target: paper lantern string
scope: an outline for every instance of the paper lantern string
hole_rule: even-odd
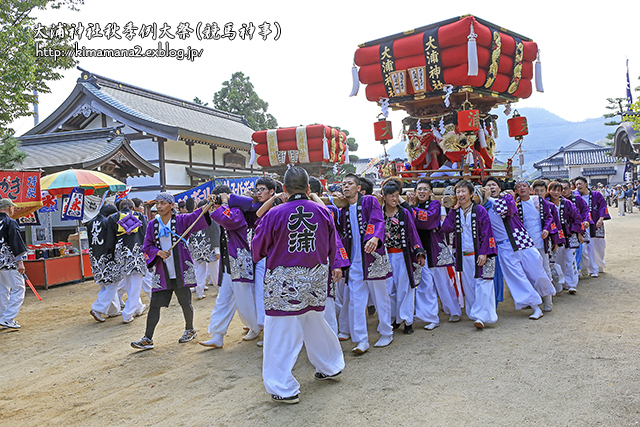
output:
[[[449,99],[453,91],[453,85],[449,84],[445,85],[444,84],[443,90],[445,91],[445,95],[444,102],[445,106],[448,107],[450,106],[450,99]]]
[[[386,119],[388,117],[389,111],[389,99],[387,98],[380,98],[380,102],[381,112],[382,116]]]
[[[424,133],[423,132],[421,126],[421,121],[419,118],[417,121],[416,127],[417,131],[417,135],[420,136]]]

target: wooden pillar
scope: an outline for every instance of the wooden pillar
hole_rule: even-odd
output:
[[[187,141],[185,143],[187,147],[188,145],[189,159],[189,167],[193,168],[193,159],[192,148],[194,144],[193,142]]]
[[[160,173],[160,181],[161,191],[165,192],[166,188],[166,178],[165,159],[165,155],[164,144],[166,139],[158,137],[157,139],[158,143],[158,153]]]
[[[216,168],[216,146],[212,145],[210,147],[212,151],[212,169],[215,170]]]

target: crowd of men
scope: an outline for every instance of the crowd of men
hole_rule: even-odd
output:
[[[414,334],[414,322],[421,322],[428,331],[438,327],[440,306],[452,323],[461,320],[463,310],[479,331],[498,320],[497,306],[503,299],[503,285],[508,287],[517,310],[532,310],[529,319],[537,320],[553,308],[553,296],[561,292],[576,294],[580,275],[597,277],[604,269],[605,237],[604,220],[610,219],[605,195],[590,189],[584,176],[568,181],[517,182],[514,190],[504,190],[502,181],[492,176],[480,184],[462,180],[455,185],[455,205],[447,210],[433,194],[431,181],[423,178],[408,189],[400,179],[387,179],[378,193],[370,180],[350,173],[325,196],[321,182],[299,167],[290,167],[281,183],[265,176],[257,179],[252,195],[235,195],[227,185],[216,186],[207,200],[176,207],[174,197],[166,192],[157,194],[152,219],[144,218],[141,199],[122,200],[117,207],[105,203],[97,217],[87,224],[94,280],[101,287],[89,313],[100,323],[108,317],[121,316],[124,323],[130,323],[148,309],[141,301],[140,292],[148,293],[150,300],[144,336],[130,345],[138,350],[152,350],[161,307],[168,307],[174,292],[184,314],[185,328],[178,341],[182,344],[196,339],[192,293],[203,299],[207,283],[220,287],[208,329],[209,337],[198,344],[208,348],[221,348],[236,310],[247,331],[242,340],[251,341],[262,335],[264,386],[275,402],[298,403],[300,385],[290,372],[304,343],[317,380],[335,379],[346,366],[339,341],[352,341],[354,354],[365,354],[370,348],[367,316],[378,315],[376,348],[391,345],[395,331],[403,325],[403,334]],[[19,280],[21,245],[4,234],[0,251],[15,262],[0,269],[1,283]],[[0,231],[11,230],[12,223],[0,199]],[[0,311],[15,317],[2,299]],[[1,325],[12,328],[10,321],[3,315]]]

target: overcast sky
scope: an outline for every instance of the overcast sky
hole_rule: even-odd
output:
[[[370,157],[380,153],[380,146],[373,138],[373,123],[380,111],[377,105],[366,100],[363,84],[358,96],[350,98],[353,55],[360,43],[465,14],[472,14],[533,39],[541,50],[542,69],[545,93],[534,93],[529,99],[520,101],[516,107],[542,107],[568,120],[577,121],[600,116],[605,113],[606,97],[625,97],[626,72],[625,61],[628,57],[632,89],[640,84],[640,52],[635,22],[640,14],[640,2],[636,0],[611,2],[545,1],[530,2],[498,1],[489,2],[469,1],[337,1],[309,2],[253,1],[234,2],[200,1],[85,0],[80,12],[57,10],[38,12],[37,16],[46,24],[61,22],[104,25],[114,22],[122,28],[130,21],[137,25],[157,23],[159,28],[166,22],[174,31],[179,24],[187,21],[194,30],[199,23],[217,23],[221,28],[230,21],[236,31],[242,24],[252,22],[256,27],[267,21],[275,31],[275,21],[281,28],[280,40],[274,41],[275,32],[263,41],[256,31],[252,40],[198,40],[194,33],[187,40],[169,39],[170,47],[203,49],[202,56],[192,61],[167,58],[80,58],[80,67],[103,76],[190,101],[196,96],[212,105],[213,95],[234,72],[241,71],[250,78],[259,96],[269,103],[269,112],[276,117],[281,127],[321,123],[348,129],[360,145],[357,156]],[[64,72],[64,79],[51,83],[52,93],[40,96],[40,115],[42,120],[53,112],[72,91],[80,72],[74,68]],[[158,41],[136,37],[132,41],[98,38],[89,41],[84,36],[79,44],[88,48],[132,48],[139,44],[143,50],[157,47]],[[34,126],[31,117],[17,120],[13,125],[19,136]],[[391,116],[397,141],[404,112],[395,112]]]

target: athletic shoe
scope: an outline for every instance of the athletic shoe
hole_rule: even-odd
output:
[[[481,320],[477,320],[474,322],[474,326],[478,329],[484,329],[485,325],[484,324]]]
[[[206,298],[206,295],[204,294],[200,296],[196,296],[196,297],[198,300],[202,300],[202,299]]]
[[[243,336],[242,340],[248,341],[256,339],[259,335],[261,331],[259,330],[257,331],[253,330],[249,330],[249,332],[244,336]]]
[[[283,397],[273,394],[271,394],[271,396],[272,400],[281,403],[291,404],[295,404],[299,402],[299,395],[296,395],[288,397]]]
[[[149,307],[145,304],[143,304],[142,308],[135,313],[135,316],[137,317],[141,316],[147,309]]]
[[[361,342],[357,344],[357,345],[353,350],[352,348],[352,352],[358,354],[362,354],[368,351],[369,347],[369,345],[368,341],[361,341]]]
[[[451,322],[458,322],[460,320],[460,316],[458,315],[451,315],[448,321]]]
[[[350,339],[350,334],[344,333],[339,333],[338,336],[339,341],[346,341]]]
[[[384,347],[389,345],[393,340],[393,335],[382,335],[380,339],[374,344],[374,347]]]
[[[190,330],[185,330],[182,336],[178,341],[180,343],[184,343],[188,342],[192,340],[196,337],[197,333],[194,329],[188,329]]]
[[[95,320],[102,323],[103,322],[105,322],[105,319],[101,316],[102,315],[92,309],[91,308],[90,313]]]
[[[132,317],[128,319],[124,319],[123,322],[125,324],[129,324],[133,322],[134,321],[134,317],[132,315]]]
[[[145,336],[140,340],[136,342],[131,342],[131,346],[134,348],[144,350],[154,349],[154,344],[152,339],[150,339]]]
[[[0,321],[0,325],[1,325],[7,328],[16,329],[20,329],[21,327],[15,320],[7,321]]]
[[[206,341],[200,341],[199,344],[206,347],[218,348],[222,348],[223,344],[223,336],[219,334],[216,334]]]
[[[324,374],[320,372],[316,372],[314,376],[315,376],[315,379],[320,380],[336,380],[340,378],[336,378],[343,372],[341,371],[333,375],[330,375]]]
[[[439,323],[433,322],[426,325],[425,325],[424,329],[429,330],[433,330],[439,326]]]

